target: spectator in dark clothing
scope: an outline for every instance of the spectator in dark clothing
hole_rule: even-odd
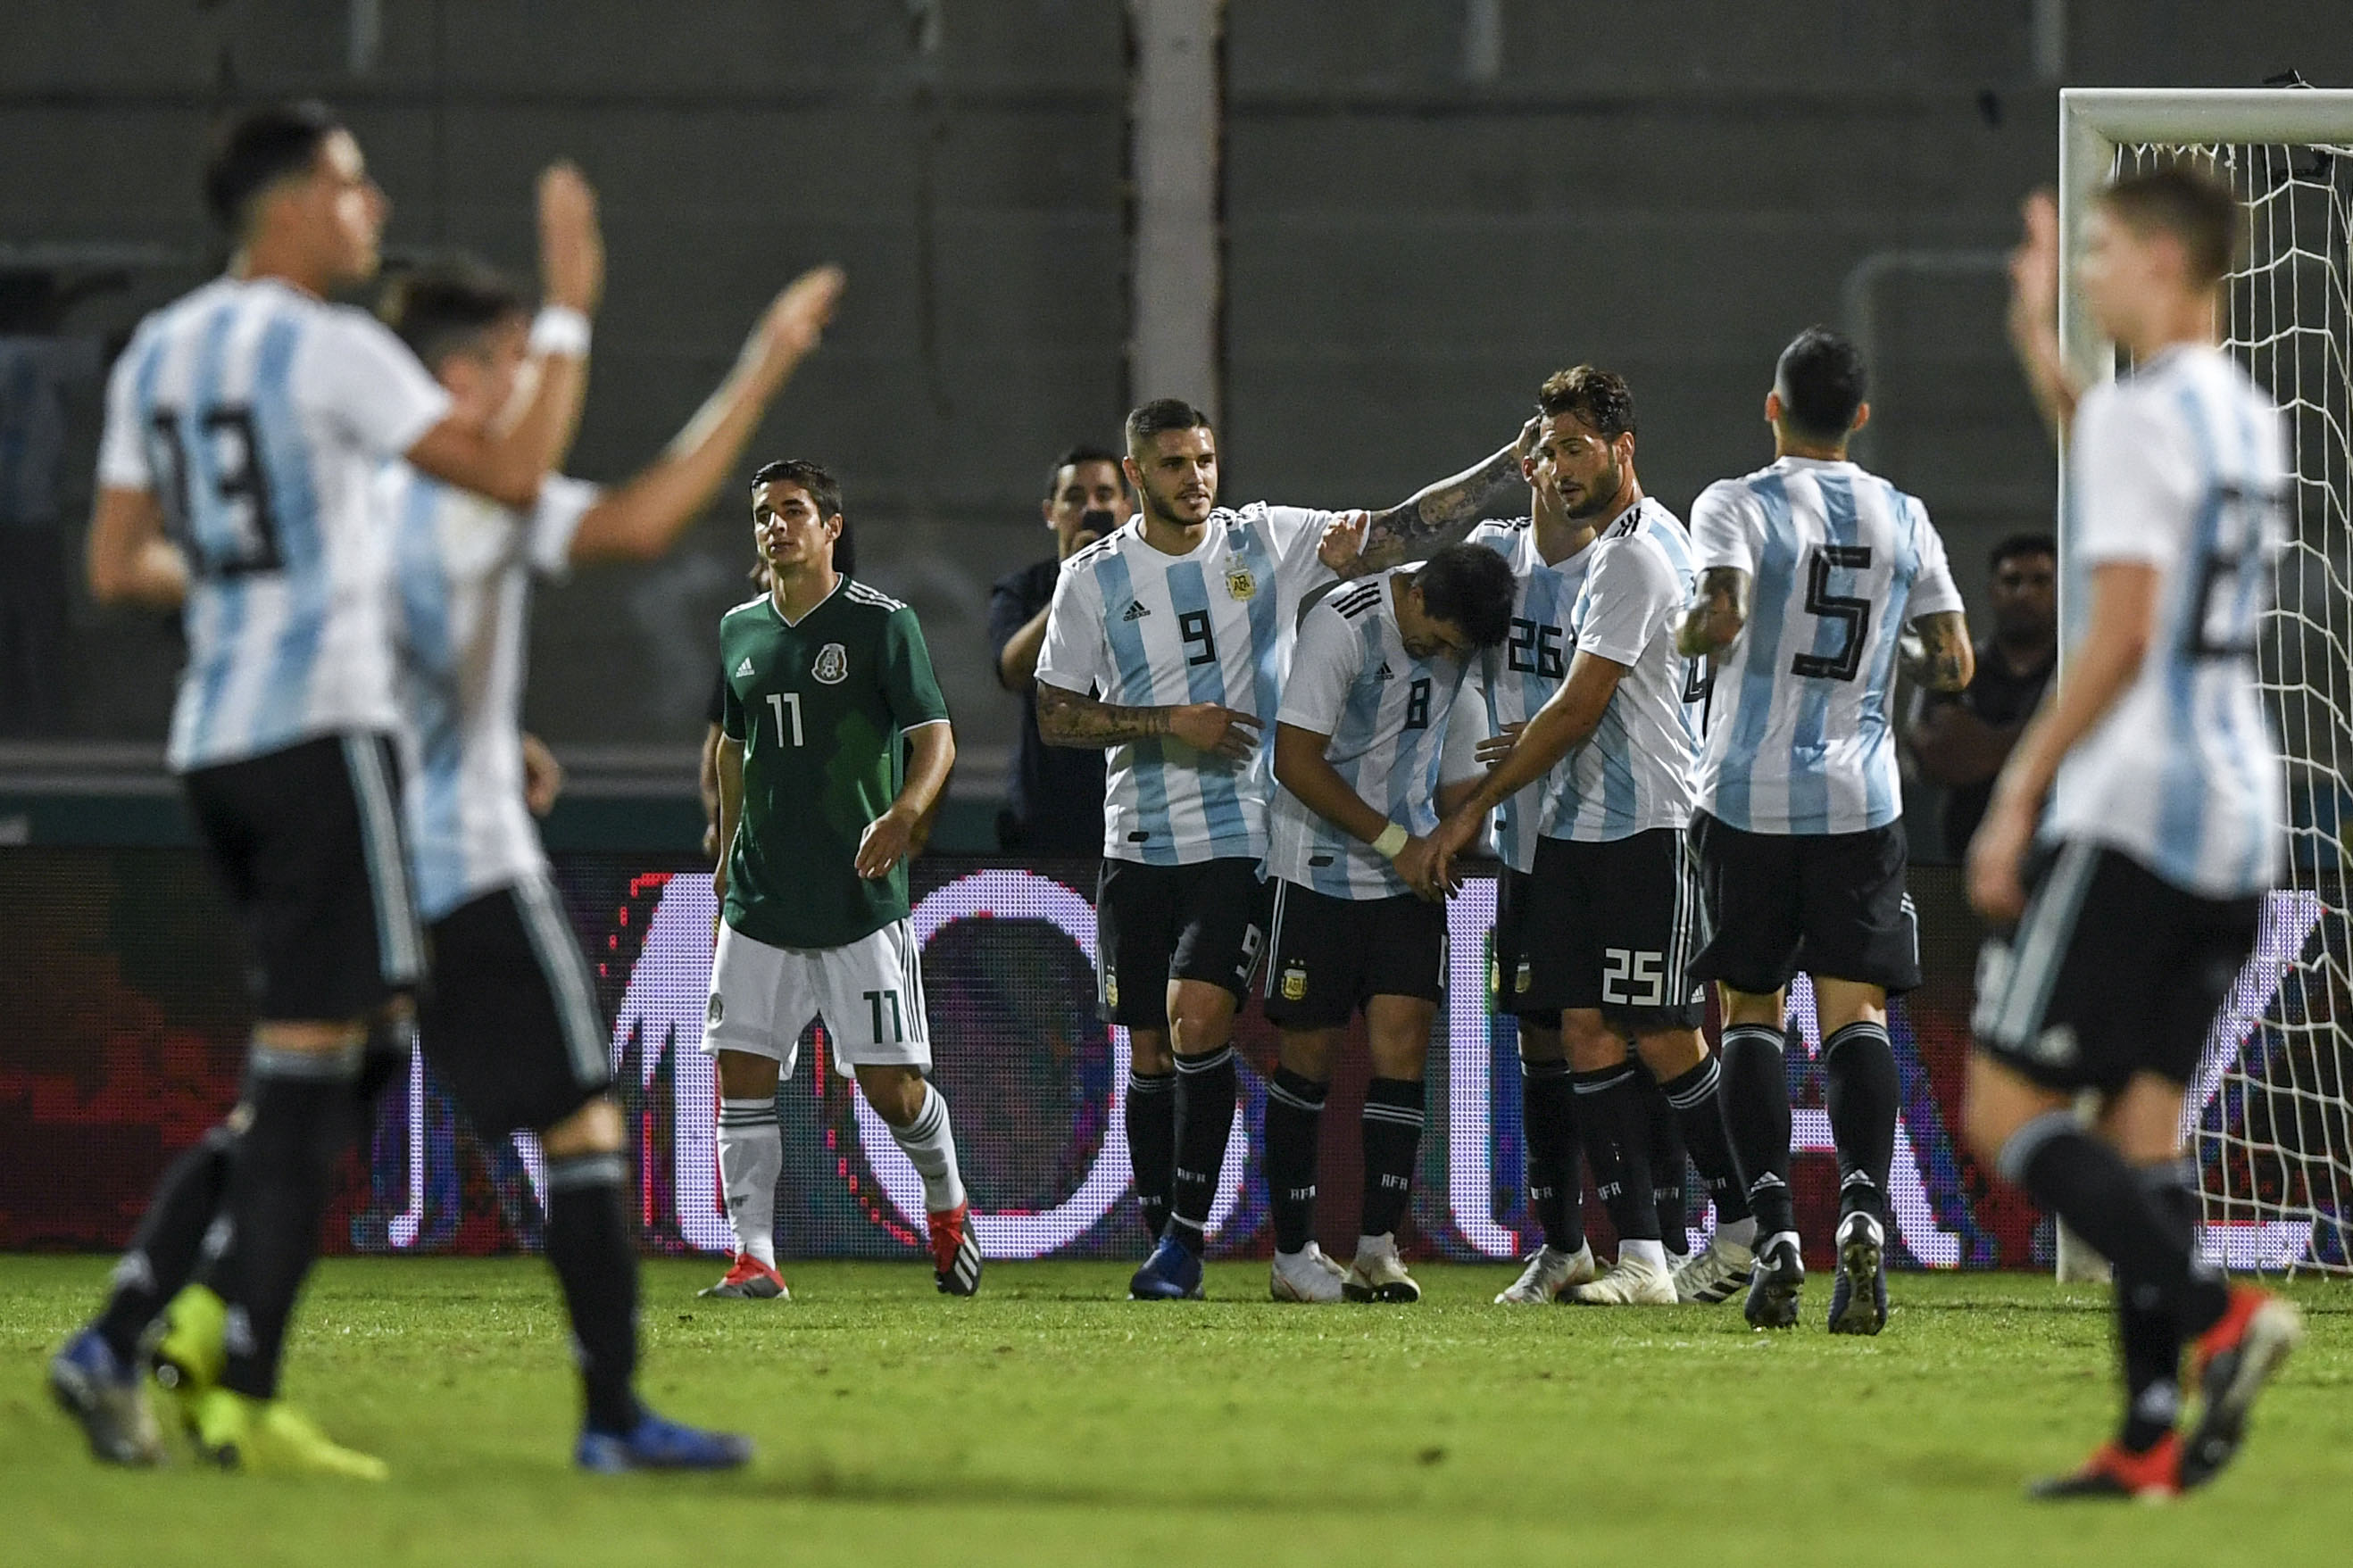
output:
[[[1942,822],[1946,857],[1957,860],[1965,852],[1988,806],[1992,784],[2040,700],[2056,666],[2056,551],[2051,535],[2022,533],[2004,540],[1989,555],[1994,636],[1978,644],[1975,677],[1960,694],[1922,693],[1909,727],[1908,742],[1924,775],[1948,790]]]
[[[988,626],[1000,684],[1021,700],[1020,739],[1008,778],[1008,806],[997,817],[999,847],[1029,854],[1095,855],[1101,852],[1105,769],[1102,752],[1047,746],[1039,733],[1033,700],[1034,674],[1043,642],[1049,608],[1062,563],[1077,550],[1128,523],[1133,510],[1117,457],[1099,447],[1075,447],[1052,467],[1041,510],[1056,543],[1056,554],[1001,578],[993,587]]]
[[[96,338],[62,336],[62,320],[77,297],[99,289],[69,287],[49,272],[0,272],[0,737],[59,735],[66,729],[69,580],[68,540],[63,522],[63,465],[67,454],[69,403],[99,384],[104,367],[101,345]]]

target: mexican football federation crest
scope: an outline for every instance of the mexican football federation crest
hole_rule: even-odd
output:
[[[1246,602],[1254,596],[1257,585],[1254,574],[1249,567],[1238,564],[1229,567],[1225,580],[1230,598],[1239,602]]]
[[[820,649],[812,666],[812,677],[822,684],[838,684],[844,679],[848,672],[848,660],[845,647],[840,643],[829,643]]]

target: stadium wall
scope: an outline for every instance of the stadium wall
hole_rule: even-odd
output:
[[[237,938],[195,854],[183,849],[0,850],[0,1249],[111,1249],[125,1240],[164,1163],[221,1117],[235,1100],[248,1022]],[[1129,1257],[1141,1251],[1118,1104],[1125,1080],[1125,1037],[1094,1019],[1092,862],[1022,864],[934,857],[917,862],[914,883],[938,1080],[952,1104],[983,1245],[996,1257]],[[641,1241],[651,1252],[718,1252],[729,1246],[716,1176],[712,1068],[700,1051],[714,913],[707,875],[647,857],[560,855],[556,879],[596,973],[629,1125]],[[2019,1268],[2049,1261],[2049,1237],[2021,1194],[1987,1177],[1957,1146],[1977,930],[1950,868],[1915,868],[1926,984],[1891,1009],[1905,1096],[1893,1191],[1899,1266]],[[1452,903],[1448,1003],[1431,1053],[1430,1112],[1408,1243],[1426,1256],[1509,1258],[1533,1244],[1522,1190],[1517,1065],[1511,1021],[1490,1013],[1487,946],[1494,883],[1479,877]],[[331,1252],[486,1254],[536,1247],[542,1226],[535,1144],[479,1135],[423,1065],[381,1107],[366,1151],[348,1162],[322,1242]],[[829,1064],[822,1034],[813,1031],[779,1097],[787,1161],[779,1202],[781,1247],[790,1257],[919,1258],[921,1190],[903,1156]],[[1264,1087],[1277,1040],[1252,1005],[1238,1027],[1246,1067],[1238,1138],[1212,1220],[1217,1251],[1262,1256],[1271,1245],[1259,1163]],[[2262,1020],[2304,1004],[2279,992],[2285,961],[2316,939],[2320,902],[2307,894],[2275,898],[2263,942],[2216,1035],[2215,1063],[2242,1053],[2257,1078],[2278,1040]],[[1810,994],[1793,996],[1797,1195],[1807,1235],[1825,1245],[1837,1206]],[[1366,1070],[1358,1025],[1325,1116],[1318,1229],[1335,1252],[1352,1250],[1359,1183],[1356,1126]],[[2216,1226],[2211,1244],[2240,1262],[2284,1263],[2310,1240],[2312,1226]],[[2220,1067],[2205,1079],[2203,1129],[2215,1131],[2244,1107],[2214,1090]],[[2286,1167],[2237,1173],[2232,1191],[2280,1190],[2295,1176]],[[2201,1137],[2202,1158],[2248,1144]],[[1608,1219],[1593,1204],[1588,1220],[1606,1245]]]

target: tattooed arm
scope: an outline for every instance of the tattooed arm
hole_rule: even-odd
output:
[[[1938,692],[1954,693],[1967,688],[1974,675],[1974,653],[1963,615],[1957,610],[1929,614],[1913,624],[1919,641],[1919,650],[1915,655],[1907,637],[1901,646],[1905,668],[1921,683]]]
[[[1337,568],[1344,578],[1388,569],[1461,536],[1504,491],[1526,485],[1522,458],[1533,447],[1538,422],[1531,419],[1514,443],[1497,451],[1477,466],[1430,486],[1397,507],[1372,513],[1355,560]]]
[[[1253,751],[1261,721],[1255,715],[1208,702],[1163,707],[1113,705],[1039,680],[1036,682],[1036,704],[1040,737],[1050,744],[1082,749],[1103,749],[1161,736],[1172,737],[1200,751],[1233,761],[1247,760]]]
[[[1749,574],[1736,567],[1719,566],[1708,568],[1702,576],[1694,601],[1685,611],[1676,631],[1676,650],[1687,657],[1695,658],[1721,653],[1738,637],[1746,619],[1751,579]]]

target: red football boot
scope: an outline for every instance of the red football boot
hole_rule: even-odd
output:
[[[934,1260],[936,1287],[940,1292],[967,1298],[977,1292],[983,1268],[983,1257],[970,1222],[968,1205],[959,1205],[952,1210],[931,1213],[927,1215],[931,1250]]]

